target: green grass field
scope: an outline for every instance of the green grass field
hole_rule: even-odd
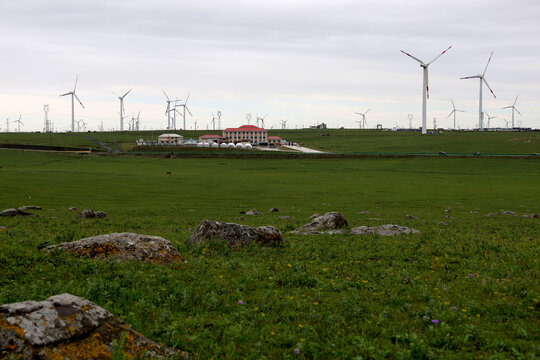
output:
[[[1,209],[33,204],[43,206],[40,217],[0,218],[0,281],[0,303],[43,299],[53,294],[67,292],[84,297],[125,320],[127,324],[153,340],[193,352],[196,358],[246,358],[250,359],[317,358],[439,358],[470,359],[537,358],[540,351],[539,312],[540,220],[520,216],[540,212],[540,164],[538,160],[459,158],[413,159],[310,159],[284,160],[256,159],[164,159],[124,156],[89,156],[0,150]],[[161,236],[173,242],[187,263],[168,266],[83,259],[61,253],[44,254],[39,250],[43,246],[100,234],[126,231]],[[253,225],[276,225],[286,238],[282,247],[230,249],[214,241],[195,247],[186,243],[191,232],[204,218]],[[309,215],[340,210],[352,226],[392,223],[420,229],[423,234],[395,237],[341,235],[299,236],[287,232],[308,222]],[[105,211],[109,217],[97,220],[79,219],[69,206]],[[265,215],[237,220],[240,211],[256,208]],[[503,209],[515,211],[520,217],[483,215]],[[519,151],[533,151],[528,143],[519,142]],[[334,140],[334,133],[329,137],[312,136],[320,141]],[[265,212],[272,207],[280,208],[280,213]],[[422,219],[405,220],[406,213]],[[516,145],[506,137],[502,144]],[[342,144],[327,145],[338,150]],[[358,214],[367,209],[372,215]],[[294,219],[280,220],[285,215]]]
[[[401,132],[349,129],[341,130],[330,129],[326,130],[269,130],[269,135],[277,135],[289,141],[300,142],[311,148],[336,153],[436,153],[440,152],[466,154],[477,152],[484,154],[523,154],[540,153],[540,132],[450,132],[446,131],[432,135],[422,135],[417,132]],[[172,131],[163,131],[119,132],[51,134],[11,133],[0,133],[0,144],[23,144],[53,146],[67,146],[103,150],[98,144],[89,140],[83,136],[89,136],[100,140],[119,149],[123,147],[127,149],[139,138],[157,140],[159,134]],[[201,135],[209,133],[220,134],[220,131],[175,131],[187,138],[197,139]],[[330,136],[320,136],[327,133]]]

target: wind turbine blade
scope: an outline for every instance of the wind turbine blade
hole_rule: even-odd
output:
[[[188,94],[184,103],[184,105],[186,105],[188,101],[190,94],[190,92],[188,92]]]
[[[400,50],[401,52],[410,57],[414,59],[420,63],[420,64],[424,64],[421,60],[406,52],[402,50]]]
[[[19,117],[18,121],[21,121],[22,115],[22,113]]]
[[[263,120],[268,116],[268,112],[262,119]]]
[[[162,91],[166,97],[169,102],[170,100],[169,98],[163,89],[162,90]]]
[[[425,83],[424,85],[426,89],[427,99],[429,99],[429,90],[428,73],[428,69],[427,67],[425,68],[426,72]]]
[[[484,82],[488,88],[491,92],[494,97],[495,99],[496,97],[493,91],[487,82],[485,78],[482,78]]]
[[[370,107],[369,109],[362,115],[366,115],[370,110]]]
[[[519,95],[517,95],[513,105],[515,106],[516,103]]]
[[[445,53],[451,48],[453,47],[451,46],[449,47],[436,57],[430,62],[426,65],[428,66],[440,57]]]
[[[453,101],[453,99],[451,99],[451,101],[454,111],[455,109],[455,105]]]
[[[355,112],[355,114],[362,115],[361,113],[357,112]]]
[[[133,89],[134,88],[131,89],[127,92],[121,97],[122,99],[128,95]]]
[[[483,76],[484,76],[486,72],[491,59],[493,54],[493,52],[492,52],[489,58],[484,71],[482,75]]]
[[[84,106],[76,94],[73,94],[74,96],[78,101],[83,108],[84,109],[86,108]]]
[[[518,110],[518,109],[514,107],[514,109],[521,117],[522,115]]]
[[[166,115],[170,112],[170,103],[167,103],[167,108],[165,112],[165,116]]]
[[[502,109],[506,109],[514,107],[512,106],[507,106],[505,107],[500,108]]]
[[[467,111],[460,110],[456,110],[454,111],[461,112],[465,113]]]
[[[461,77],[460,79],[467,79],[478,78],[481,76],[476,75],[474,76]]]
[[[451,112],[450,113],[447,117],[447,118],[451,116],[456,110],[454,110]]]
[[[76,88],[78,80],[78,73],[76,76],[76,79],[73,92],[77,91],[76,90]]]
[[[186,110],[187,110],[191,117],[192,116],[193,116],[188,107],[184,105]]]
[[[70,92],[63,94],[59,95],[60,97],[68,95],[71,95],[71,92]]]

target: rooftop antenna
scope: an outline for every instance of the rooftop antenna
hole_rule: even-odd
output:
[[[451,116],[453,113],[453,129],[456,130],[456,112],[464,112],[466,111],[456,109],[455,105],[453,101],[453,99],[451,99],[451,101],[453,109],[450,114],[449,114],[447,118]]]
[[[44,116],[44,132],[50,132],[51,130],[50,126],[50,122],[48,119],[49,106],[50,105],[46,104],[43,106]]]
[[[365,113],[361,113],[355,112],[355,114],[357,114],[361,116],[363,118],[359,121],[357,121],[359,124],[359,128],[361,129],[365,129],[366,124],[367,124],[366,120],[366,116],[365,116],[370,110],[369,108]]]
[[[83,109],[85,108],[84,106],[76,94],[76,88],[78,80],[78,76],[77,74],[75,84],[73,89],[74,90],[60,95],[60,97],[68,95],[71,95],[72,103],[72,114],[71,131],[74,132],[75,125],[74,106],[74,99],[76,98],[79,103],[82,107]]]
[[[479,126],[480,130],[484,130],[482,115],[483,111],[482,110],[482,102],[483,84],[484,82],[494,97],[495,99],[496,97],[494,93],[485,79],[485,74],[493,54],[493,52],[492,52],[489,58],[483,73],[478,75],[463,77],[460,79],[468,79],[477,78],[480,80],[479,101]]]
[[[513,105],[504,107],[501,109],[505,109],[510,108],[512,109],[512,128],[514,128],[514,111],[516,111],[521,117],[521,114],[517,109],[515,106],[516,103],[519,95],[517,95]]]
[[[124,119],[126,116],[124,115],[125,111],[124,106],[124,99],[133,89],[128,90],[123,96],[120,96],[115,93],[114,93],[118,98],[120,101],[120,131],[124,131],[123,126]]]
[[[24,127],[24,125],[21,121],[22,114],[20,115],[18,120],[17,120],[13,122],[18,123],[18,131],[20,134],[20,129],[21,123]]]
[[[426,64],[424,62],[410,54],[402,50],[401,52],[419,62],[421,67],[423,68],[423,85],[422,106],[422,134],[426,134],[427,121],[426,116],[426,99],[429,99],[429,95],[428,72],[428,66],[431,64],[451,48],[451,46],[445,50],[430,62]]]
[[[412,114],[408,114],[409,128],[410,129],[412,129],[412,121],[414,117],[414,114],[410,113]]]
[[[250,123],[252,119],[252,115],[251,113],[247,113],[246,116],[246,120],[248,125],[250,125]]]

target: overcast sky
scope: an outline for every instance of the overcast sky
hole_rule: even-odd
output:
[[[58,95],[72,90],[77,73],[79,77],[77,92],[86,109],[75,106],[76,119],[85,119],[88,129],[96,130],[102,121],[105,129],[119,128],[118,101],[113,92],[123,93],[134,88],[126,98],[125,108],[129,115],[141,112],[141,128],[146,129],[164,128],[167,123],[164,89],[170,97],[183,99],[191,92],[188,104],[194,117],[187,117],[187,129],[193,128],[196,119],[199,129],[206,129],[214,111],[222,110],[222,127],[244,125],[246,113],[263,116],[267,113],[266,127],[280,128],[280,119],[288,119],[287,128],[294,128],[324,122],[331,126],[358,127],[356,112],[370,111],[367,116],[368,128],[376,125],[408,127],[407,114],[414,114],[413,127],[420,126],[421,112],[422,70],[417,62],[401,53],[402,49],[427,62],[451,45],[451,49],[429,67],[430,96],[427,115],[430,127],[435,117],[439,127],[452,127],[450,98],[466,113],[459,113],[457,121],[461,128],[474,127],[478,121],[478,80],[462,80],[458,78],[482,73],[490,53],[495,52],[485,75],[497,98],[484,87],[484,109],[492,116],[491,125],[504,127],[512,112],[500,108],[512,104],[519,93],[516,107],[524,115],[515,119],[528,127],[540,128],[540,0],[465,0],[445,1],[427,0],[381,1],[318,0],[146,1],[0,0],[0,131],[5,131],[6,119],[16,120],[22,113],[23,131],[43,130],[43,104],[50,104],[49,116],[58,131],[68,130],[71,122],[71,100]],[[11,132],[18,126],[11,122]]]

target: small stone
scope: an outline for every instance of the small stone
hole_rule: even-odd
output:
[[[280,216],[279,218],[282,220],[287,220],[294,219],[294,217],[288,216]]]
[[[371,215],[371,212],[369,211],[361,211],[359,212],[358,213],[358,214],[363,215]]]
[[[275,208],[272,208],[267,211],[269,212],[279,212],[279,209]]]
[[[67,210],[72,211],[77,211],[78,210],[77,207],[71,207]]]
[[[263,215],[262,212],[261,212],[256,209],[253,209],[248,211],[244,214],[254,216],[259,216]]]
[[[320,232],[324,231],[345,228],[343,227],[348,227],[348,223],[342,214],[338,212],[330,212],[323,215],[319,216],[315,218],[309,223],[292,231],[291,233],[300,234],[308,232],[311,234],[314,232]]]
[[[413,215],[411,215],[407,214],[405,217],[406,219],[413,220],[419,220],[420,218]]]
[[[523,215],[524,218],[534,218],[538,219],[539,217],[540,216],[536,213],[531,213],[533,214]]]
[[[85,218],[103,218],[107,216],[106,212],[100,211],[95,212],[91,209],[85,209],[78,214],[78,217]]]
[[[449,224],[445,222],[440,222],[439,225],[444,226],[448,226]]]

